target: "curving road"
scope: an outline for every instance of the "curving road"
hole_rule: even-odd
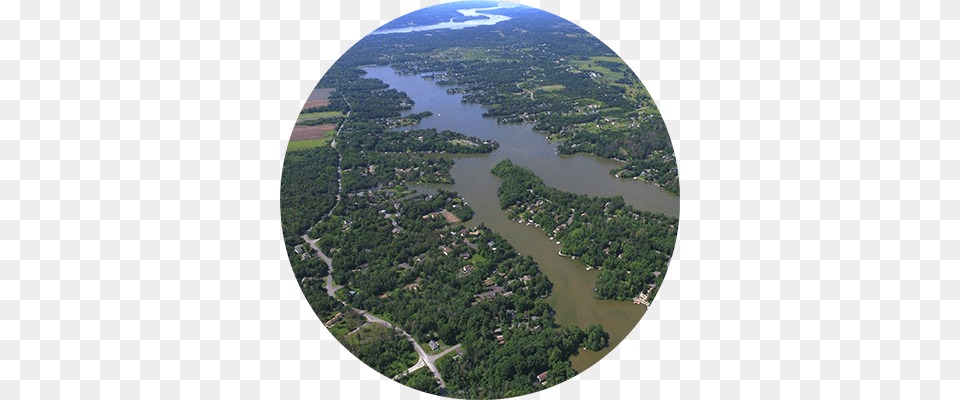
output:
[[[428,355],[414,338],[404,330],[383,319],[372,315],[363,310],[354,309],[369,321],[346,335],[348,337],[370,323],[375,323],[395,329],[405,336],[412,344],[419,356],[419,360],[416,364],[401,375],[409,373],[425,366],[431,371],[439,382],[441,390],[445,390],[445,384],[434,362],[441,357],[460,348],[460,343],[434,356]],[[329,273],[325,278],[325,287],[328,294],[332,297],[344,286],[333,286],[332,274],[333,270],[332,259],[322,252],[316,244],[319,239],[309,239],[309,232],[301,236],[318,254],[321,259],[327,264]],[[338,186],[337,201],[335,205],[326,215],[330,216],[341,200],[342,188],[342,156],[337,149],[339,158],[338,169]],[[336,151],[337,139],[352,111],[348,111],[331,144]],[[342,93],[341,95],[348,106],[352,108]],[[392,222],[396,227],[396,221]]]
[[[429,356],[414,338],[401,328],[395,326],[389,322],[378,317],[372,315],[363,310],[354,309],[371,322],[380,324],[387,327],[395,329],[405,336],[413,345],[420,358],[417,364],[407,370],[406,374],[422,367],[421,363],[426,365],[440,383],[440,388],[445,390],[445,383],[434,363],[435,360],[451,351],[460,348],[459,344],[435,356]]]
[[[306,233],[302,237],[318,254],[323,261],[328,265],[328,274],[325,278],[325,287],[328,294],[332,297],[335,295],[336,291],[342,288],[344,286],[333,286],[332,271],[333,273],[332,259],[325,255],[316,244],[319,239],[310,239]]]

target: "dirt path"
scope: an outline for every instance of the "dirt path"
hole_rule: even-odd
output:
[[[370,324],[371,322],[370,323],[369,321],[363,324],[362,324],[357,328],[345,335],[344,338],[345,339],[349,337],[355,333],[359,331],[364,327]]]

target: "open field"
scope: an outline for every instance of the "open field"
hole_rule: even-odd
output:
[[[333,88],[318,88],[313,90],[308,98],[308,101],[323,100],[327,100],[331,94],[336,90]]]
[[[323,107],[329,105],[329,95],[336,90],[333,88],[320,88],[313,90],[302,108],[303,110],[318,107]]]
[[[323,124],[321,125],[308,126],[302,125],[295,125],[289,141],[287,151],[300,150],[325,145],[331,141],[335,134],[336,124]]]
[[[323,107],[329,105],[329,100],[312,100],[305,102],[305,103],[302,109],[303,110],[304,110],[317,107]]]
[[[330,117],[343,116],[343,113],[338,111],[327,111],[325,112],[302,113],[298,116],[298,120],[312,119],[317,118],[323,118]]]
[[[546,91],[554,91],[563,89],[566,87],[563,85],[558,84],[554,85],[540,86],[538,89]]]
[[[324,146],[331,142],[333,137],[332,130],[328,137],[325,137],[320,139],[316,139],[297,141],[292,141],[288,143],[287,151],[291,151],[302,150],[317,147]]]

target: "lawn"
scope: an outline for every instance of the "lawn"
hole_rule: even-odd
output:
[[[419,343],[420,347],[424,350],[426,354],[431,355],[435,355],[440,353],[446,350],[450,346],[445,345],[442,341],[438,340],[436,341],[441,345],[438,350],[434,350],[430,349],[429,345],[429,341],[423,343]]]

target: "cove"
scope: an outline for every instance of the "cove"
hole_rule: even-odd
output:
[[[548,185],[563,191],[602,197],[622,196],[626,203],[638,209],[675,216],[679,214],[679,198],[648,182],[614,177],[608,172],[622,163],[588,154],[557,155],[555,143],[549,143],[544,135],[533,131],[531,124],[498,124],[495,118],[483,118],[484,108],[478,105],[461,103],[462,94],[447,94],[446,88],[415,75],[398,75],[390,66],[366,67],[367,78],[378,78],[397,90],[406,92],[417,104],[405,114],[432,111],[433,115],[424,119],[419,124],[396,129],[448,129],[486,140],[497,140],[501,147],[490,154],[460,155],[441,154],[456,161],[450,173],[456,182],[452,185],[408,185],[422,192],[434,192],[439,188],[457,191],[475,211],[474,218],[466,224],[472,227],[482,223],[501,235],[521,254],[532,256],[553,284],[552,293],[546,300],[556,313],[555,318],[559,325],[577,325],[584,329],[591,324],[601,324],[610,335],[610,346],[598,352],[583,350],[571,359],[574,369],[582,372],[607,354],[625,338],[644,314],[646,307],[628,302],[595,299],[593,289],[599,271],[586,269],[579,261],[559,256],[560,245],[551,240],[541,229],[511,221],[500,208],[497,193],[501,181],[489,171],[500,161],[508,158],[518,165],[533,171]]]

